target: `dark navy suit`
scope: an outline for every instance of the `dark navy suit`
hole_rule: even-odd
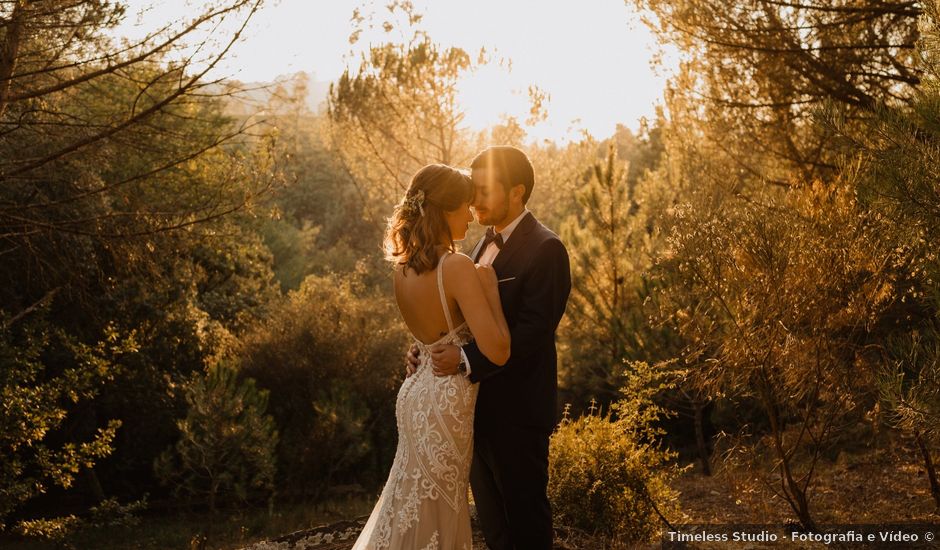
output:
[[[470,477],[474,499],[487,543],[492,549],[547,550],[553,545],[551,511],[547,496],[549,439],[557,420],[557,362],[555,331],[565,310],[571,285],[568,253],[558,236],[543,225],[530,212],[525,214],[501,248],[492,265],[499,279],[511,279],[498,284],[502,306],[511,335],[511,355],[506,365],[498,366],[489,361],[473,342],[463,347],[470,366],[470,380],[480,384],[475,413],[474,454]],[[482,240],[472,255],[477,261],[482,250]]]

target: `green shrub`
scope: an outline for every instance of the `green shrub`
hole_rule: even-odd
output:
[[[394,409],[396,392],[404,375],[404,352],[407,342],[390,290],[367,285],[362,268],[353,274],[310,275],[276,307],[269,321],[244,339],[243,370],[271,394],[271,413],[280,429],[280,444],[278,450],[279,494],[285,497],[319,499],[333,486],[358,484],[371,487],[385,479],[394,454],[396,439]]]
[[[635,362],[624,391],[627,396],[605,414],[595,413],[594,409],[576,419],[565,417],[551,438],[549,466],[549,495],[557,525],[625,543],[650,540],[657,532],[660,522],[659,513],[671,513],[677,495],[667,484],[675,470],[664,466],[675,454],[659,448],[654,439],[661,434],[652,425],[664,412],[651,402],[651,395],[662,386],[656,386],[652,368],[641,362]]]
[[[76,336],[52,325],[47,317],[48,310],[44,307],[33,316],[17,321],[0,310],[0,533],[10,527],[7,523],[19,508],[53,488],[70,489],[83,468],[92,468],[98,461],[112,453],[114,438],[121,424],[120,420],[112,419],[89,435],[66,427],[80,415],[81,407],[89,407],[119,369],[117,365],[123,355],[133,353],[136,345],[133,336],[120,333],[109,326],[100,341],[93,345],[80,342]],[[62,536],[76,524],[70,517],[49,519],[21,519],[20,532],[52,537]]]
[[[238,369],[226,363],[220,363],[210,368],[206,375],[197,377],[187,389],[186,398],[189,408],[186,418],[179,421],[180,439],[175,446],[168,449],[155,461],[155,470],[160,478],[174,487],[175,492],[207,498],[210,511],[215,511],[219,497],[232,494],[244,502],[252,490],[272,490],[275,471],[274,454],[278,439],[273,419],[265,413],[268,401],[268,392],[256,389],[253,379],[238,380]]]

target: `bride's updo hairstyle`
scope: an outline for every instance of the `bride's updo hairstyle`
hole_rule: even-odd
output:
[[[397,205],[388,223],[384,244],[386,259],[396,265],[411,269],[418,274],[435,269],[439,258],[441,244],[448,243],[452,252],[455,248],[444,213],[458,209],[461,205],[472,200],[474,191],[469,175],[449,166],[441,164],[432,164],[422,168],[414,175],[402,201]]]

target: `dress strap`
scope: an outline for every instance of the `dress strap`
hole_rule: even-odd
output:
[[[451,253],[446,253],[441,256],[437,268],[437,280],[441,303],[447,324],[449,332],[453,332],[453,327],[452,320],[444,291],[443,280],[443,260]]]

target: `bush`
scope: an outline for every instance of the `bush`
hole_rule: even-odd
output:
[[[593,409],[587,414],[573,420],[566,415],[551,438],[549,465],[549,493],[556,524],[592,535],[629,543],[649,540],[658,532],[659,514],[672,510],[677,494],[669,488],[667,483],[674,471],[660,467],[675,454],[660,448],[654,441],[659,432],[652,427],[663,411],[651,403],[651,395],[658,388],[649,384],[654,380],[652,368],[638,361],[633,367],[625,392],[629,396],[616,404],[605,414],[597,414]]]
[[[113,452],[113,441],[122,421],[113,418],[89,436],[71,427],[83,407],[91,407],[102,388],[112,380],[118,368],[117,364],[123,355],[132,353],[136,345],[132,335],[122,334],[108,326],[101,340],[93,345],[82,343],[72,334],[50,324],[44,305],[42,310],[18,323],[0,309],[0,533],[8,528],[8,522],[22,506],[55,488],[66,489],[71,488],[82,468],[90,468]],[[42,520],[21,519],[19,528],[22,532],[52,537],[61,536],[76,524],[70,517]]]
[[[280,430],[280,444],[278,450],[279,494],[299,498],[321,498],[332,485],[374,485],[385,479],[394,454],[395,442],[395,394],[404,374],[404,352],[407,341],[389,289],[371,287],[363,281],[365,273],[361,270],[341,275],[311,275],[278,306],[268,322],[245,338],[243,356],[244,373],[258,380],[259,386],[271,391],[271,412]]]
[[[254,381],[250,378],[239,381],[237,368],[225,363],[220,363],[210,368],[206,375],[197,377],[187,389],[186,400],[189,406],[187,417],[177,423],[182,436],[175,446],[168,449],[154,462],[157,475],[167,483],[172,485],[177,493],[207,497],[210,511],[215,512],[218,497],[232,493],[241,501],[246,501],[250,490],[272,490],[275,471],[274,453],[278,438],[272,418],[264,414],[268,404],[268,392],[256,389]]]

